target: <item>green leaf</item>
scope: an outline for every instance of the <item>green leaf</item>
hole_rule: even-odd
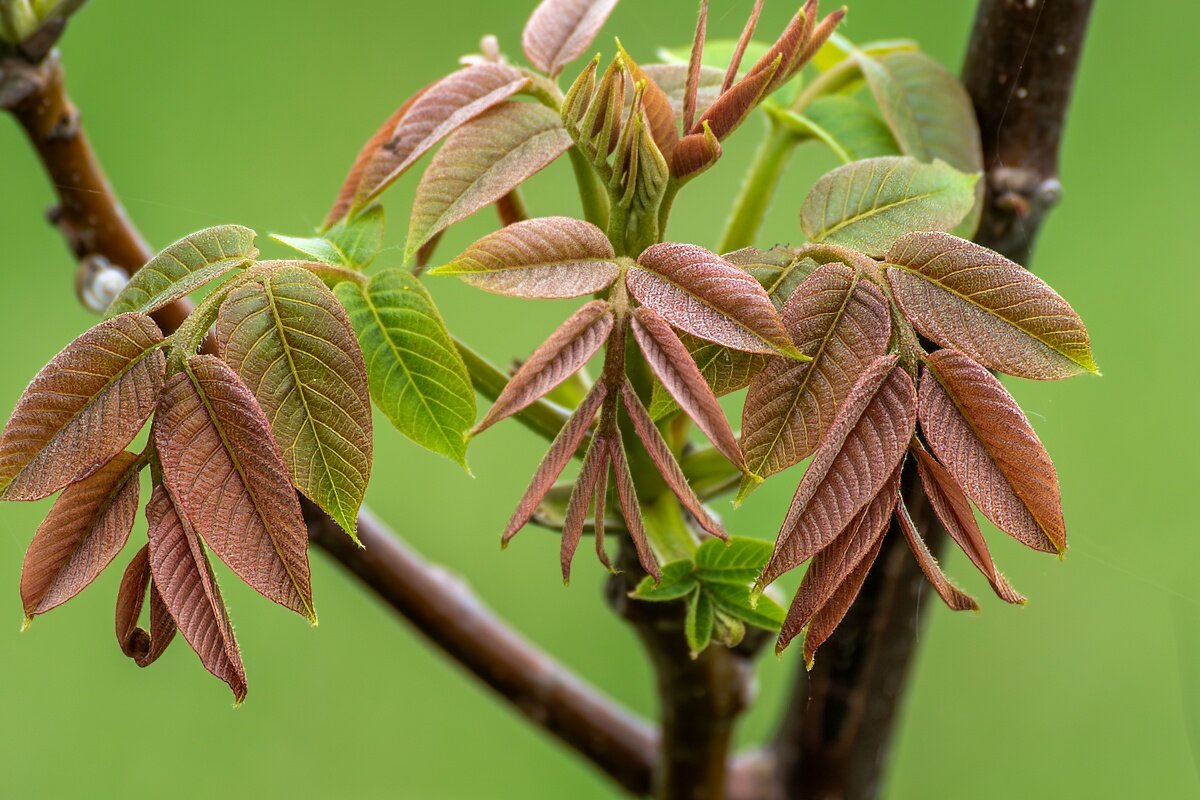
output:
[[[385,216],[382,205],[374,205],[352,219],[344,219],[319,236],[305,238],[272,234],[272,239],[306,256],[324,263],[364,270],[377,256],[382,246]]]
[[[365,359],[371,398],[400,432],[425,448],[447,456],[466,468],[466,433],[473,424],[476,412],[474,392],[466,368],[431,297],[417,279],[401,270],[392,269],[376,274],[365,287],[346,282],[336,286],[336,295],[347,310]]]
[[[768,107],[769,113],[801,139],[818,139],[830,147],[838,158],[845,163],[868,158],[901,154],[898,146],[885,122],[875,112],[853,99],[840,95],[830,95],[817,98],[808,107],[804,116],[779,107]]]
[[[778,631],[784,623],[787,612],[780,604],[766,594],[753,599],[750,587],[727,584],[717,584],[705,583],[704,589],[719,610],[747,624],[772,631]]]
[[[755,581],[772,552],[772,544],[766,541],[735,536],[727,543],[715,539],[706,541],[698,548],[694,558],[696,566],[696,575],[706,586],[712,584],[730,584],[738,586],[746,586]]]
[[[820,179],[805,199],[801,213],[801,227],[811,241],[838,244],[853,248],[873,257],[882,257],[894,241],[909,233],[917,231],[949,231],[961,222],[975,204],[975,186],[979,176],[962,173],[940,160],[926,165],[911,157],[881,157],[856,162],[837,168]]]
[[[676,600],[692,593],[697,588],[697,582],[693,574],[693,562],[686,560],[680,560],[665,565],[661,570],[661,581],[656,584],[653,578],[648,576],[643,579],[631,595],[635,599],[653,602],[660,602]]]
[[[834,32],[813,57],[813,63],[820,71],[826,71],[858,52],[874,56],[879,56],[894,52],[913,51],[919,49],[915,40],[903,39],[877,40],[857,46],[847,38],[839,33]]]
[[[196,290],[213,280],[253,260],[259,253],[254,246],[255,232],[242,226],[224,225],[199,231],[189,235],[169,246],[135,273],[107,311],[106,317],[111,318],[125,312],[151,313]]]
[[[715,608],[709,595],[698,587],[689,598],[685,622],[685,634],[692,657],[695,658],[706,649],[712,638]]]
[[[716,640],[727,647],[735,647],[743,641],[745,634],[745,625],[741,620],[725,612],[714,603],[714,628],[713,635]]]

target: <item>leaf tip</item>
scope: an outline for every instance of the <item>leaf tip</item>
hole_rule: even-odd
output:
[[[20,633],[25,633],[29,629],[31,624],[33,620],[33,616],[27,614],[24,618],[22,624],[20,628]]]
[[[765,479],[755,473],[748,473],[744,475],[737,494],[732,503],[734,508],[740,508],[749,494],[755,490]]]

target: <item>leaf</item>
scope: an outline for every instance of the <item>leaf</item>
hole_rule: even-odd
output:
[[[100,469],[129,444],[152,413],[163,384],[165,357],[162,352],[163,337],[151,318],[137,314],[124,314],[96,325],[67,346],[38,373],[22,396],[0,436],[0,500],[38,500]]]
[[[722,38],[705,41],[701,63],[705,71],[719,72],[723,80],[725,70],[730,63],[739,43],[736,39]],[[686,69],[692,48],[691,44],[668,48],[662,47],[657,50],[657,56],[666,63],[662,65],[646,65],[645,69],[670,67]],[[749,59],[752,63],[761,59],[773,44],[757,40],[748,40],[744,52],[744,57]],[[722,81],[718,78],[716,84],[719,88]]]
[[[315,275],[293,266],[264,273],[260,279],[237,288],[222,304],[217,323],[217,338],[220,355],[245,381],[269,419],[293,484],[353,537],[356,533],[356,521],[370,475],[372,459],[372,419],[364,361],[347,314],[332,292]]]
[[[605,440],[597,436],[589,445],[569,499],[564,520],[560,550],[560,562],[565,586],[569,581],[572,561],[583,531],[583,526],[594,497],[598,498],[598,491],[602,484],[609,468],[609,449]],[[599,499],[597,517],[600,523],[598,536],[603,537],[603,500]],[[598,553],[603,552],[598,544]]]
[[[779,357],[770,358],[767,367],[753,379],[743,407],[742,446],[749,472],[763,478],[799,463],[816,449],[857,378],[877,358],[885,353],[891,334],[889,306],[880,289],[860,278],[854,269],[833,262],[822,267],[800,285],[784,307],[781,316],[797,348],[813,357],[807,363]]]
[[[147,667],[159,658],[174,638],[177,628],[156,585],[153,583],[149,558],[149,546],[145,545],[136,554],[124,572],[119,588],[115,614],[116,636],[123,653],[135,661],[139,667]],[[148,590],[150,597],[150,632],[137,626]]]
[[[749,353],[724,347],[687,334],[681,334],[679,338],[686,348],[701,374],[715,396],[720,397],[744,388],[749,385],[754,376],[766,366],[769,357],[760,353]],[[651,395],[650,412],[653,419],[658,420],[678,409],[678,405],[660,382],[656,382]]]
[[[665,93],[617,41],[617,45],[622,64],[627,71],[635,87],[641,85],[641,106],[644,113],[645,124],[663,158],[669,159],[679,140],[679,122]]]
[[[755,580],[771,555],[772,547],[770,542],[742,537],[735,537],[726,542],[712,540],[704,542],[697,550],[694,559],[698,578],[706,584],[724,584],[747,587]]]
[[[715,610],[711,598],[698,588],[689,599],[685,620],[685,634],[691,656],[694,659],[707,648],[711,640],[713,630]]]
[[[628,461],[623,441],[618,435],[609,442],[609,447],[617,498],[625,526],[635,547],[640,564],[647,573],[656,580],[661,580],[661,574],[657,563],[648,543],[635,485]]]
[[[682,118],[684,111],[684,100],[688,74],[686,53],[683,62],[676,64],[648,64],[642,66],[643,73],[659,87],[665,95],[672,111],[676,116]],[[701,66],[697,80],[696,114],[701,115],[719,96],[724,75],[724,64],[719,69],[714,66]],[[708,61],[708,54],[706,45],[705,60]]]
[[[509,225],[479,240],[451,262],[431,270],[429,274],[459,277],[469,284],[496,294],[533,298],[563,298],[576,297],[601,291],[615,281],[619,273],[614,250],[604,232],[588,222],[566,217],[548,217],[528,220]]]
[[[749,74],[722,94],[711,104],[688,132],[694,136],[707,127],[718,141],[724,140],[734,132],[749,115],[763,98],[770,94],[772,82],[782,67],[774,60],[763,69]]]
[[[642,579],[630,596],[636,599],[649,602],[663,602],[680,599],[693,593],[697,587],[697,581],[693,573],[693,562],[686,560],[680,560],[662,566],[661,579],[656,582],[654,578],[648,576]]]
[[[824,44],[819,48],[812,61],[813,65],[822,72],[827,71],[859,51],[872,56],[879,56],[893,52],[917,50],[919,45],[912,39],[893,39],[872,41],[857,45],[835,31]]]
[[[152,429],[165,485],[187,521],[229,568],[260,594],[314,621],[307,550],[308,538],[299,503],[269,423],[248,387],[229,366],[214,356],[190,356],[185,368],[168,379]]]
[[[736,466],[745,466],[734,434],[717,399],[692,360],[689,352],[664,318],[647,305],[634,310],[631,320],[633,334],[653,373],[680,406],[722,453]]]
[[[882,537],[872,550],[837,588],[832,596],[813,618],[805,633],[803,645],[803,654],[807,668],[811,671],[817,650],[832,634],[840,624],[859,593],[884,544]],[[790,641],[781,634],[776,646],[776,654],[781,654]]]
[[[907,373],[899,366],[896,354],[877,358],[860,377],[839,409],[799,485],[777,539],[773,555],[757,581],[760,588],[823,550],[879,492],[903,457],[917,422],[915,389]]]
[[[1085,326],[1072,307],[1044,282],[1019,265],[990,250],[947,234],[920,233],[907,235],[895,243],[887,254],[888,278],[901,308],[920,333],[941,346],[957,349],[988,368],[1025,378],[1058,379],[1086,372],[1098,373]]]
[[[350,220],[342,220],[319,236],[306,238],[272,234],[272,239],[317,261],[362,270],[369,266],[381,250],[384,231],[384,208],[376,204]]]
[[[377,149],[365,168],[356,193],[354,208],[361,208],[373,201],[437,143],[470,121],[502,103],[528,86],[529,78],[514,68],[499,63],[485,63],[467,67],[441,79],[424,90],[396,123],[392,136]]]
[[[558,114],[544,106],[527,103],[506,103],[475,119],[451,135],[426,170],[416,190],[405,253],[405,263],[411,262],[418,250],[441,231],[501,198],[563,154],[573,142],[563,127]]]
[[[367,369],[370,396],[397,429],[422,447],[446,456],[465,467],[466,433],[474,421],[476,411],[474,392],[464,364],[430,295],[416,278],[401,270],[388,270],[375,275],[365,287],[349,283],[339,284],[334,293],[345,308],[358,338]]]
[[[200,540],[185,522],[168,491],[163,486],[157,486],[146,509],[149,531],[150,564],[155,585],[178,628],[208,671],[229,685],[239,705],[247,692],[245,673],[240,654],[221,594]]]
[[[815,99],[805,110],[803,115],[781,108],[768,108],[770,114],[802,139],[816,138],[828,145],[843,163],[883,156],[896,156],[901,154],[892,133],[884,122],[875,112],[853,99],[842,95],[827,95]]]
[[[584,366],[608,339],[614,324],[612,308],[606,301],[594,300],[582,307],[557,329],[520,367],[505,387],[483,420],[472,429],[471,435],[476,435],[497,422],[519,412],[562,383]]]
[[[1002,530],[1033,549],[1048,552],[1065,552],[1066,536],[1057,477],[1052,461],[1016,402],[989,371],[958,351],[945,349],[928,356],[920,387],[920,425],[935,455],[984,514]]]
[[[816,24],[817,0],[809,0],[792,18],[779,38],[764,55],[760,57],[748,71],[742,82],[747,82],[764,73],[770,71],[773,76],[764,94],[771,94],[794,76],[804,63],[802,56]]]
[[[255,232],[242,226],[222,225],[189,234],[165,249],[132,275],[129,282],[113,301],[106,314],[108,319],[127,312],[151,313],[179,299],[256,258],[258,251],[254,246]]]
[[[799,285],[819,267],[819,263],[807,256],[797,256],[795,252],[784,246],[777,246],[769,250],[761,250],[752,246],[721,256],[730,263],[746,271],[761,284],[777,309],[781,309],[787,300]]]
[[[951,610],[957,611],[968,610],[978,611],[979,607],[976,601],[952,583],[946,576],[915,525],[901,497],[897,497],[895,503],[895,513],[907,541],[920,567],[935,590]]]
[[[21,578],[21,592],[27,624],[35,615],[42,614],[66,602],[82,591],[114,560],[126,543],[137,513],[139,496],[137,472],[144,463],[137,455],[122,451],[92,475],[68,487],[56,502],[34,537],[25,556]]]
[[[664,243],[652,246],[642,253],[635,267],[629,269],[626,279],[630,293],[643,305],[652,308],[678,329],[707,340],[743,351],[768,353],[777,351],[787,355],[798,356],[768,296],[759,283],[745,272],[705,249],[693,245]]]
[[[949,231],[962,220],[974,204],[974,187],[978,176],[964,174],[940,161],[925,165],[910,157],[879,157],[844,165],[827,174],[818,181],[805,199],[801,213],[801,227],[811,241],[838,244],[853,248],[873,257],[882,257],[893,242],[912,231]]]
[[[774,600],[765,594],[753,600],[749,585],[718,584],[705,583],[703,589],[719,612],[723,612],[744,623],[776,633],[785,620],[786,610]]]
[[[617,4],[617,0],[543,0],[534,11],[527,23],[522,36],[522,46],[526,56],[532,64],[552,77],[556,76],[566,64],[580,56],[589,46]]]

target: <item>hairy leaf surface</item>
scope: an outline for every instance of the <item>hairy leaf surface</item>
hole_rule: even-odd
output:
[[[582,54],[592,42],[617,4],[617,0],[543,0],[534,11],[527,23],[522,36],[522,46],[527,58],[534,66],[553,77],[567,64]]]
[[[674,114],[678,117],[683,118],[685,96],[688,74],[685,55],[685,64],[650,64],[641,66],[643,71],[664,93]],[[702,115],[719,95],[724,75],[723,66],[719,69],[709,66],[702,66],[697,76],[696,89],[696,114]]]
[[[658,564],[650,548],[633,477],[630,469],[624,444],[620,437],[615,437],[609,441],[610,459],[613,466],[613,474],[618,502],[626,528],[634,544],[641,565],[648,575],[658,580],[661,576]]]
[[[732,349],[683,333],[678,336],[715,396],[720,397],[744,388],[749,385],[754,376],[766,366],[769,357],[761,353],[750,353]],[[653,388],[649,408],[652,418],[658,421],[679,407],[661,382],[656,382]]]
[[[884,541],[882,537],[876,542],[873,550],[859,562],[858,566],[842,581],[829,599],[814,616],[805,632],[803,643],[803,655],[807,668],[811,671],[815,658],[816,652],[828,639],[838,627],[860,592],[865,581],[878,556]],[[776,653],[780,654],[792,640],[781,635],[776,645]]]
[[[134,660],[139,667],[147,667],[159,658],[174,638],[177,627],[157,587],[153,582],[149,558],[149,545],[145,545],[137,552],[125,571],[119,586],[115,615],[115,630],[118,642],[124,654]],[[137,626],[148,591],[150,598],[150,631]]]
[[[569,499],[564,520],[560,550],[560,561],[564,584],[569,582],[573,557],[581,538],[588,511],[609,469],[610,453],[607,440],[597,437],[589,445]],[[603,521],[603,500],[596,515]]]
[[[976,600],[958,588],[943,572],[936,558],[929,549],[922,532],[918,530],[905,505],[903,498],[897,497],[895,503],[895,515],[909,545],[920,567],[931,585],[951,610],[957,611],[968,610],[979,611]]]

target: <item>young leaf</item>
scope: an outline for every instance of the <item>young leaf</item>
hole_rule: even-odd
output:
[[[245,698],[247,689],[244,667],[221,594],[200,540],[185,522],[183,516],[164,486],[157,486],[146,509],[149,531],[150,564],[154,583],[178,628],[208,671],[229,685],[238,704]]]
[[[125,314],[98,324],[71,343],[38,373],[19,401],[0,438],[0,500],[34,500],[43,498],[99,470],[130,443],[152,413],[162,387],[165,368],[161,333],[151,318],[138,314]]]
[[[581,368],[600,348],[608,339],[615,323],[611,307],[606,301],[594,300],[582,307],[565,322],[525,361],[505,387],[485,417],[471,432],[475,436],[497,422],[519,412],[560,384]]]
[[[641,508],[632,474],[630,470],[624,444],[620,437],[614,437],[609,443],[610,457],[613,467],[617,498],[627,530],[634,544],[642,568],[657,581],[661,579],[661,574],[655,558],[650,549],[641,512]]]
[[[137,552],[125,571],[119,586],[115,615],[116,636],[123,653],[135,661],[139,667],[147,667],[159,658],[175,636],[177,627],[157,587],[153,582],[149,558],[149,545],[145,545]],[[147,592],[150,596],[150,632],[137,626]]]
[[[330,290],[315,275],[293,266],[262,273],[261,279],[238,287],[222,304],[217,324],[217,340],[221,357],[244,379],[270,421],[293,483],[351,535],[355,537],[357,515],[369,478],[372,460],[372,421],[366,374],[361,352],[345,310]]]
[[[713,631],[715,610],[711,598],[699,587],[689,598],[685,620],[685,634],[692,659],[697,658],[709,645]]]
[[[609,468],[610,453],[607,440],[596,436],[589,445],[569,499],[564,520],[560,550],[560,561],[564,584],[569,583],[572,560],[581,537],[585,520],[593,499]],[[602,524],[603,512],[602,506],[596,513]]]
[[[879,492],[902,459],[915,427],[917,414],[915,390],[907,373],[899,366],[896,354],[877,358],[858,379],[840,408],[799,485],[777,539],[774,551],[758,580],[759,587],[766,586],[782,574],[807,560],[825,548]]]
[[[722,92],[728,90],[734,83],[737,78],[742,61],[752,44],[752,40],[765,0],[756,0],[750,15],[747,20],[739,37],[733,46],[722,86]],[[761,60],[773,45],[764,45],[755,59],[755,63]]]
[[[768,94],[772,80],[778,74],[779,64],[773,61],[764,69],[748,75],[718,97],[688,131],[693,137],[707,128],[718,141],[726,139],[744,121],[763,98]]]
[[[350,220],[342,220],[319,236],[306,238],[273,234],[271,238],[317,261],[359,270],[365,269],[377,256],[382,246],[384,227],[384,208],[376,204]]]
[[[801,213],[801,226],[810,240],[848,246],[873,257],[882,257],[894,241],[913,231],[946,231],[955,227],[969,212],[974,204],[977,176],[964,174],[941,161],[924,164],[911,157],[881,157],[856,162],[837,168],[820,179],[805,199]]]
[[[698,337],[739,350],[765,353],[778,352],[800,358],[763,287],[744,271],[705,249],[693,245],[664,243],[652,246],[640,255],[636,268],[629,269],[626,279],[630,293],[643,305],[653,309],[676,327]]]
[[[817,98],[805,110],[803,115],[781,108],[768,108],[771,115],[802,139],[815,138],[825,143],[843,163],[884,156],[896,156],[901,154],[892,133],[882,119],[872,110],[852,98],[841,95],[830,95]]]
[[[921,379],[920,396],[920,417],[922,429],[935,455],[984,514],[1002,530],[1033,549],[1048,552],[1065,552],[1066,536],[1057,477],[1052,461],[1016,402],[988,370],[958,351],[946,349],[931,354]]]
[[[527,103],[506,103],[471,121],[451,135],[426,170],[416,191],[405,253],[405,263],[410,263],[418,250],[440,232],[501,198],[563,154],[573,143],[563,127],[558,114],[544,106]]]
[[[901,497],[895,499],[895,515],[910,547],[920,567],[935,590],[951,610],[957,611],[968,610],[979,611],[977,601],[952,583],[945,575],[935,557],[929,549],[920,531],[918,531]]]
[[[451,262],[431,270],[429,274],[459,277],[469,284],[496,294],[534,298],[570,298],[602,291],[615,280],[619,272],[614,249],[602,230],[587,222],[567,217],[548,217],[528,220],[509,225],[479,240]]]
[[[534,11],[527,23],[522,36],[522,47],[530,62],[551,77],[557,76],[565,65],[583,53],[598,33],[617,4],[617,0],[543,0]]]
[[[888,303],[880,290],[845,265],[834,263],[823,266],[801,284],[785,305],[781,316],[797,348],[813,357],[806,363],[774,356],[752,382],[743,408],[742,447],[750,473],[764,478],[800,462],[816,449],[853,384],[867,366],[886,351],[891,331]]]
[[[883,537],[876,542],[874,548],[836,589],[831,597],[820,609],[813,618],[805,632],[803,644],[803,654],[807,668],[811,671],[817,650],[832,635],[843,619],[857,597],[883,545]],[[791,637],[781,634],[775,647],[777,655],[781,653],[791,641]]]
[[[630,596],[636,599],[651,602],[663,602],[680,599],[693,593],[697,588],[698,584],[693,572],[693,563],[687,559],[668,563],[662,568],[660,581],[650,577],[644,578]]]
[[[718,401],[685,347],[663,317],[648,306],[642,306],[634,310],[631,321],[633,334],[652,371],[679,405],[723,454],[736,466],[743,467],[744,463],[736,438]]]
[[[683,127],[686,131],[691,128],[696,118],[703,50],[706,36],[708,11],[708,0],[701,0],[697,24],[689,59],[684,93],[683,112]]]
[[[154,439],[166,486],[188,522],[231,570],[262,595],[314,621],[307,550],[308,538],[299,503],[267,419],[250,390],[230,367],[212,355],[189,357],[185,368],[168,379],[154,424]]]
[[[714,395],[720,397],[747,387],[751,381],[768,363],[769,356],[759,353],[749,353],[724,347],[684,333],[679,335],[679,339],[684,345]],[[652,419],[657,420],[678,409],[678,405],[659,381],[653,387],[649,409]]]
[[[640,86],[642,94],[641,106],[644,113],[646,126],[650,132],[654,143],[664,158],[670,158],[673,151],[679,140],[679,131],[678,122],[666,94],[617,41],[622,64],[628,72],[634,86]]]
[[[683,64],[650,64],[642,66],[643,73],[663,91],[675,116],[682,118],[684,111],[684,102],[688,77],[687,56],[685,55]],[[710,66],[702,66],[699,71],[696,84],[695,114],[700,115],[719,97],[723,78],[723,71]]]
[[[1087,372],[1098,372],[1083,322],[1068,303],[1032,273],[991,250],[947,234],[915,232],[898,240],[887,253],[888,279],[902,309],[921,334],[943,346],[958,349],[985,367],[1017,376],[1038,379],[1059,379]]]
[[[706,541],[698,548],[694,558],[697,577],[707,585],[723,584],[747,587],[754,581],[771,555],[772,547],[770,542],[742,537],[736,537],[726,542]]]
[[[253,261],[259,253],[254,246],[255,232],[242,226],[222,225],[192,233],[169,246],[132,275],[129,282],[114,300],[107,312],[108,319],[128,311],[149,314],[200,288],[209,282]]]
[[[465,467],[466,442],[464,437],[474,420],[476,411],[474,392],[464,364],[430,296],[418,280],[402,270],[388,270],[375,275],[365,287],[350,283],[340,284],[335,291],[356,332],[367,369],[370,396],[397,429],[422,447],[447,456]]]
[[[775,600],[765,594],[754,599],[749,585],[715,584],[705,582],[702,589],[710,598],[718,612],[723,612],[739,621],[769,631],[778,632],[785,619],[786,611]]]

